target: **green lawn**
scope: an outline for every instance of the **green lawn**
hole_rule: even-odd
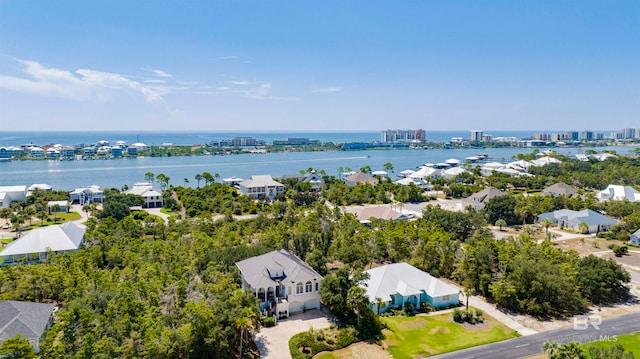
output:
[[[45,219],[44,225],[48,225],[59,224],[67,222],[81,219],[81,215],[76,212],[57,212],[55,213],[49,214],[47,219]],[[37,228],[42,225],[41,224],[39,219],[34,219],[31,226],[29,227],[30,229]],[[54,218],[56,221],[54,222]]]
[[[429,356],[508,339],[518,336],[517,332],[507,327],[491,317],[485,315],[488,325],[483,324],[479,327],[468,330],[463,325],[453,322],[451,313],[431,316],[397,317],[389,317],[381,318],[388,328],[383,331],[385,337],[384,342],[388,347],[388,351],[397,359],[411,359],[422,356]]]
[[[581,346],[587,351],[589,346],[594,346],[603,348],[612,346],[616,344],[620,344],[624,347],[626,351],[631,351],[636,358],[640,358],[640,332],[636,332],[636,333],[617,336],[615,341],[598,341],[586,343]]]
[[[0,238],[0,244],[6,244],[10,243],[14,241],[14,238],[8,237],[4,238]]]

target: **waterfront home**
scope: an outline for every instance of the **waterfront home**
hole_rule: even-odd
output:
[[[548,219],[554,224],[560,227],[566,227],[576,231],[582,231],[581,223],[585,223],[588,233],[596,233],[600,231],[608,231],[612,225],[618,224],[618,220],[606,216],[598,212],[588,209],[576,211],[565,209],[543,213],[538,216],[538,223]]]
[[[39,345],[44,338],[44,334],[53,325],[53,316],[56,306],[52,304],[40,303],[35,303],[20,301],[5,300],[0,302],[0,348],[4,341],[14,337],[18,334],[27,339],[37,353],[40,351]]]
[[[547,156],[545,156],[531,161],[531,165],[541,167],[551,164],[560,164],[563,162],[555,158]]]
[[[25,185],[21,185],[17,186],[0,186],[0,208],[6,208],[10,207],[11,203],[15,201],[20,201],[25,199],[26,195],[27,189]]]
[[[361,172],[351,174],[345,178],[345,182],[347,186],[354,186],[358,183],[363,184],[369,184],[373,186],[377,185],[379,181],[378,179],[365,173]]]
[[[320,309],[320,285],[322,278],[313,268],[296,256],[283,249],[278,251],[274,251],[258,256],[252,257],[236,263],[241,275],[243,289],[250,291],[259,299],[261,312],[266,315],[277,314],[278,318],[287,317],[291,314],[309,309]]]
[[[610,184],[603,191],[596,193],[596,198],[601,202],[609,200],[622,200],[626,199],[631,202],[640,202],[640,192],[633,188],[629,186],[615,185]]]
[[[290,174],[282,176],[283,180],[292,178],[297,180],[300,182],[310,183],[310,192],[320,192],[324,186],[325,183],[323,177],[315,171],[311,171],[303,174]]]
[[[13,152],[6,147],[0,147],[0,159],[11,159],[13,156]]]
[[[137,142],[133,144],[129,147],[133,147],[136,148],[138,152],[143,152],[147,150],[148,148],[149,147],[145,144],[140,142]]]
[[[406,303],[411,303],[415,309],[419,308],[420,304],[426,302],[433,308],[440,308],[458,305],[460,289],[434,277],[423,271],[406,263],[394,263],[367,270],[369,277],[362,285],[370,302],[369,306],[374,312],[378,312],[378,303],[380,303],[380,314],[390,309],[403,308]]]
[[[423,166],[417,171],[409,175],[408,177],[414,179],[418,179],[427,181],[430,179],[436,179],[442,176],[442,171],[439,169],[434,168],[430,166],[426,166]]]
[[[267,198],[273,200],[277,194],[284,191],[284,185],[276,181],[269,175],[252,175],[250,179],[240,182],[239,187],[241,193],[249,196],[253,199]]]
[[[54,148],[49,148],[45,151],[46,153],[46,157],[52,159],[59,158],[60,156],[60,151]]]
[[[469,172],[463,168],[459,167],[451,167],[453,168],[446,169],[442,171],[442,177],[446,179],[450,179],[455,177],[463,173]]]
[[[134,146],[131,146],[127,147],[127,155],[130,156],[137,156],[138,150],[138,148]]]
[[[238,186],[240,182],[245,181],[243,180],[245,179],[233,176],[232,177],[226,178],[223,179],[223,182],[228,185],[232,187]]]
[[[630,239],[629,240],[632,245],[640,246],[640,229],[639,229],[630,235]]]
[[[67,158],[73,158],[75,155],[75,150],[74,148],[69,146],[66,146],[62,148],[62,152],[61,153],[62,157]]]
[[[21,262],[39,262],[45,259],[49,253],[68,253],[76,251],[82,246],[86,229],[72,222],[68,222],[61,225],[54,225],[31,230],[21,237],[7,245],[5,249],[0,252],[0,265],[4,265],[15,264]]]
[[[45,152],[42,148],[38,147],[30,147],[28,152],[31,157],[37,158],[41,158],[45,156]]]
[[[374,171],[372,172],[372,176],[377,176],[383,178],[387,178],[389,174],[388,173],[387,171],[379,170],[378,171]]]
[[[50,214],[54,212],[68,212],[69,210],[69,204],[67,200],[63,200],[59,201],[48,201],[47,205],[48,213]]]
[[[151,183],[145,182],[135,183],[133,187],[124,192],[126,194],[132,194],[142,196],[144,199],[143,208],[161,208],[163,205],[163,198],[162,193],[154,189]]]
[[[95,155],[95,151],[94,147],[86,147],[84,148],[83,149],[83,154],[86,156],[90,157],[94,155]]]
[[[112,157],[122,157],[123,153],[123,151],[122,147],[118,146],[114,146],[110,148],[110,153]]]
[[[547,187],[542,192],[543,195],[551,195],[555,197],[561,196],[565,196],[567,198],[578,196],[578,192],[576,188],[573,187],[562,182],[560,182]]]
[[[104,200],[104,192],[96,185],[92,185],[85,188],[77,188],[70,192],[70,197],[72,204],[78,204],[83,205],[96,202],[97,203],[102,203]]]
[[[28,187],[27,191],[26,196],[30,196],[33,192],[37,190],[41,191],[48,192],[52,191],[52,186],[45,183],[40,183],[36,184],[32,184],[32,185]]]

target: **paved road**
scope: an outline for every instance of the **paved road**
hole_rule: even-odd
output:
[[[489,359],[496,359],[503,358],[510,359],[521,358],[541,354],[544,342],[549,341],[556,341],[560,343],[565,343],[572,341],[584,343],[587,342],[610,339],[614,336],[640,331],[640,313],[636,313],[615,318],[605,319],[598,325],[599,331],[590,325],[587,330],[576,330],[572,327],[555,330],[533,335],[512,339],[505,341],[476,347],[431,357],[429,358],[446,359],[464,359],[469,358],[480,359],[484,358]]]

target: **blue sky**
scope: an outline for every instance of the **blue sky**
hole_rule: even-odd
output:
[[[379,130],[387,128],[423,128],[427,130],[464,130],[474,128],[489,130],[529,130],[612,129],[640,126],[640,1],[508,1],[121,1],[56,1],[0,0],[0,130]]]

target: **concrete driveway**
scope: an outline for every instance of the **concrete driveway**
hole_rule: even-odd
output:
[[[310,310],[304,313],[298,313],[293,315],[288,319],[279,321],[276,326],[269,328],[263,328],[255,335],[254,339],[259,350],[261,358],[280,359],[287,359],[291,358],[288,345],[289,340],[293,335],[312,329],[318,329],[330,327],[330,317],[332,316],[326,308],[322,309]]]

